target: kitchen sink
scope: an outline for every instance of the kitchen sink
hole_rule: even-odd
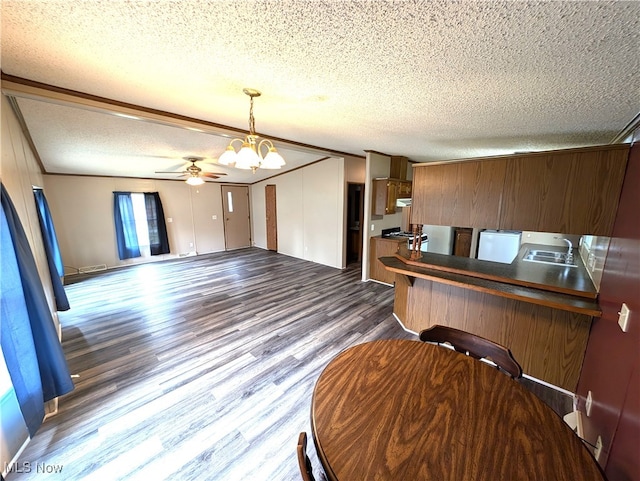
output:
[[[564,252],[549,251],[541,250],[529,250],[528,255],[536,256],[549,257],[557,258],[562,259],[566,259],[568,253]]]
[[[568,258],[567,252],[561,252],[532,249],[527,251],[523,259],[525,261],[556,265],[567,267],[577,267],[572,257]]]

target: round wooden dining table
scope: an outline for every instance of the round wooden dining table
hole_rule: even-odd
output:
[[[321,374],[314,389],[311,411],[312,432],[318,456],[329,479],[344,481],[386,481],[452,480],[459,481],[502,480],[569,481],[604,480],[602,471],[585,445],[555,412],[519,383],[490,365],[441,346],[410,340],[381,340],[354,346],[342,352],[329,363]]]

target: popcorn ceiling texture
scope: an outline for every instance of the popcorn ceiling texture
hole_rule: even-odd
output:
[[[392,1],[88,1],[2,1],[2,70],[6,73],[66,88],[241,128],[247,127],[248,101],[241,88],[258,88],[263,94],[255,104],[256,129],[269,135],[362,156],[364,149],[406,156],[418,162],[608,143],[640,112],[640,2]]]

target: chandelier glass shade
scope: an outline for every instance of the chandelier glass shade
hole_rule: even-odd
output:
[[[233,166],[240,169],[250,170],[254,173],[258,168],[265,169],[279,169],[286,163],[270,140],[266,139],[259,140],[259,136],[255,132],[255,120],[253,114],[253,102],[254,98],[262,95],[258,90],[244,88],[243,92],[250,97],[249,133],[244,139],[236,138],[232,139],[225,151],[218,159],[218,164]],[[237,152],[234,144],[239,145],[239,149]]]

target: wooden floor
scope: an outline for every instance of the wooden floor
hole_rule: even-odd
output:
[[[283,480],[300,480],[294,448],[300,431],[310,432],[310,400],[315,381],[328,360],[350,345],[380,338],[416,338],[402,329],[392,316],[393,288],[375,283],[361,283],[359,266],[342,271],[259,249],[246,249],[112,270],[82,277],[66,287],[72,310],[59,314],[63,327],[63,345],[72,373],[77,375],[75,391],[61,398],[59,413],[46,421],[19,459],[17,467],[31,462],[31,473],[9,473],[7,480],[43,479],[34,466],[62,467],[60,475],[47,474],[47,479],[86,480]],[[311,441],[308,450],[317,471],[320,467]]]

